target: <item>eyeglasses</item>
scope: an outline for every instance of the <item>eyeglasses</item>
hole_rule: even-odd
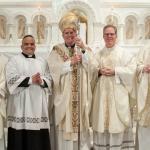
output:
[[[67,36],[74,35],[76,33],[72,31],[73,32],[63,32],[63,34]]]
[[[110,36],[114,36],[116,34],[114,33],[104,33],[104,36],[108,36],[106,37]]]

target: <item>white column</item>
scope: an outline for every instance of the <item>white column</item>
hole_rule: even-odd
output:
[[[46,44],[49,44],[50,43],[52,38],[51,29],[51,25],[49,23],[47,26],[47,39]]]
[[[87,33],[88,31],[88,37],[87,38],[88,44],[93,44],[93,39],[94,41],[93,37],[93,33],[94,35],[93,30],[93,24],[94,23],[90,22],[90,19],[88,23],[88,28]]]
[[[16,34],[15,29],[15,25],[11,24],[7,24],[7,32],[8,30],[7,35],[7,43],[12,44],[16,43],[13,41],[16,41]]]
[[[52,45],[58,43],[59,43],[60,39],[59,41],[59,32],[58,23],[52,23],[51,26],[52,24],[51,29],[51,43]]]
[[[87,34],[86,31],[87,33],[87,27],[86,23],[80,23],[80,27],[79,34],[80,38],[82,39],[85,44],[86,42],[86,40],[87,36],[86,38]]]
[[[106,24],[101,23],[100,29],[101,27],[101,33],[100,34],[101,38],[100,43],[101,41],[100,45],[101,43],[101,47],[105,46],[105,43],[103,37],[103,28],[104,28]]]
[[[94,38],[93,37],[94,44],[96,42],[100,42],[102,38],[102,31],[101,24],[97,22],[98,23],[94,23],[93,25],[94,31],[94,36],[93,34]]]
[[[145,39],[145,35],[144,24],[138,24],[138,37],[137,35],[138,39],[138,43],[142,44]]]
[[[33,35],[33,25],[31,24],[27,24],[27,34],[29,34]]]
[[[93,24],[93,42],[92,47],[94,52],[96,52],[100,50],[104,45],[103,34],[103,24],[102,24],[98,22],[97,22]]]
[[[125,43],[124,42],[124,24],[119,24],[118,27],[118,42],[121,44]]]
[[[97,45],[102,48],[104,46],[103,33],[103,29],[104,25],[101,23],[94,23],[94,41],[96,44]]]

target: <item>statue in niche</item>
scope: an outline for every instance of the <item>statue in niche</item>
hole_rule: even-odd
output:
[[[146,22],[145,27],[145,39],[150,39],[150,19]]]
[[[133,39],[134,33],[134,24],[133,20],[129,19],[128,20],[126,24],[126,39]]]
[[[40,15],[39,17],[38,15],[37,26],[37,33],[38,43],[41,43],[41,39],[44,39],[45,38],[44,34],[45,36],[45,25],[43,17]]]
[[[5,18],[0,16],[0,37],[1,39],[5,39],[6,37],[6,25]]]
[[[22,17],[21,16],[18,20],[18,34],[17,34],[19,39],[21,39],[25,34],[25,19]]]
[[[10,44],[13,44],[14,43],[13,38],[13,36],[10,32],[9,36],[9,40],[8,38]]]
[[[116,24],[114,18],[115,20],[114,16],[112,16],[108,17],[108,19],[107,24],[110,25],[115,25]]]

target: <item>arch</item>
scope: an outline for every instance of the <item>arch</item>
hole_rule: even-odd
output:
[[[34,36],[36,37],[38,45],[39,44],[43,44],[45,41],[47,35],[46,32],[46,27],[47,21],[45,16],[40,14],[40,16],[38,13],[38,15],[34,17],[33,22]]]
[[[38,15],[43,16],[44,16],[46,20],[47,23],[49,23],[51,19],[50,18],[50,14],[48,14],[44,12],[40,11],[42,12],[37,12],[32,15],[31,19],[31,23],[33,23],[35,18],[37,17],[35,16],[40,16]]]
[[[126,17],[125,20],[125,38],[128,40],[134,39],[137,32],[137,18],[135,16],[131,15],[130,15]]]
[[[150,14],[146,15],[144,18],[144,22],[148,19],[149,21],[150,18]]]
[[[2,12],[1,11],[0,16],[4,16],[6,19],[8,24],[9,19],[9,16],[4,12]]]
[[[69,11],[73,9],[77,9],[81,10],[89,17],[88,20],[93,20],[91,21],[96,22],[96,18],[95,14],[97,13],[95,13],[93,8],[88,4],[82,1],[74,1],[70,2],[67,2],[61,5],[63,6],[59,8],[58,15],[56,15],[60,17],[57,19],[60,19],[63,14],[64,14]],[[61,16],[60,15],[61,13]]]
[[[110,14],[106,16],[104,20],[104,24],[106,24],[109,18],[113,19],[112,18],[116,20],[117,21],[116,24],[117,22],[116,26],[117,25],[121,22],[118,22],[122,19],[120,17],[117,13],[113,12],[110,12]]]
[[[145,30],[144,35],[145,40],[146,39],[150,39],[150,15],[145,18],[144,19],[144,27],[145,29],[144,32]]]
[[[0,15],[0,39],[6,39],[6,26],[7,20],[5,16],[4,15]]]
[[[118,18],[117,17],[113,15],[110,15],[106,17],[105,20],[105,24],[111,24],[117,26],[118,26]]]
[[[16,32],[16,36],[18,39],[22,39],[23,37],[26,33],[27,28],[26,27],[26,23],[27,21],[25,16],[23,15],[19,15],[15,17],[15,24]]]
[[[143,24],[145,22],[146,18],[150,16],[150,13],[148,13],[144,14],[141,18],[141,24]]]
[[[92,43],[93,41],[93,34],[94,36],[93,29],[93,23],[96,22],[97,19],[96,18],[94,10],[89,4],[79,0],[80,1],[65,2],[67,3],[62,4],[62,7],[61,5],[58,11],[58,15],[57,13],[58,18],[56,18],[56,22],[58,22],[63,15],[72,10],[75,9],[82,11],[87,17],[87,29],[88,29],[87,33],[88,37],[87,35],[87,40],[86,40],[88,44]]]
[[[126,14],[123,21],[125,24],[126,19],[129,17],[135,18],[135,19],[137,22],[138,25],[140,18],[139,20],[139,16],[135,13],[131,12],[131,13]]]
[[[126,15],[125,22],[129,19],[133,20],[137,23],[138,22],[136,17],[132,15],[128,15],[127,17]]]

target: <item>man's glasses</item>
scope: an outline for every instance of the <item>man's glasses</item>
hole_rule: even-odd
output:
[[[63,34],[67,36],[74,35],[76,33],[72,32],[63,32]]]
[[[110,36],[114,36],[116,34],[114,33],[104,33],[104,36],[108,36],[106,37]]]

